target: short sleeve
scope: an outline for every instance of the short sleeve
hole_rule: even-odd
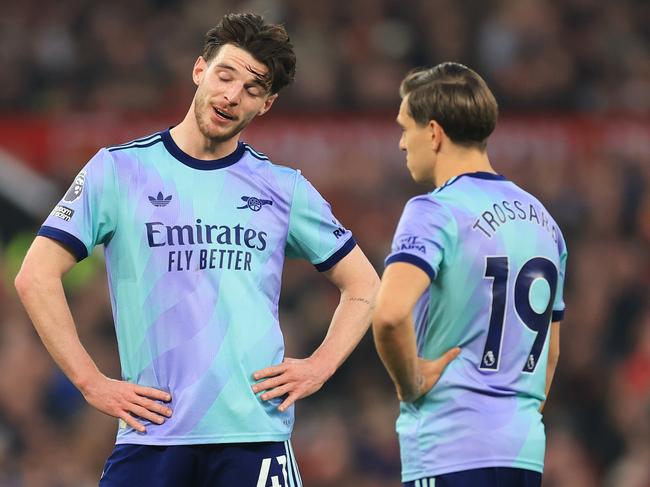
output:
[[[111,154],[103,148],[91,159],[75,178],[70,187],[40,228],[38,235],[50,238],[59,241],[72,251],[78,261],[88,256],[96,245],[108,242],[115,231],[116,223],[116,203],[117,199],[114,167]]]
[[[289,226],[285,254],[291,258],[303,258],[309,261],[321,272],[329,270],[352,250],[356,244],[351,232],[341,225],[332,212],[331,206],[302,175],[298,172],[294,190],[289,219]]]
[[[453,243],[453,229],[455,225],[450,213],[444,206],[427,196],[420,196],[411,199],[406,205],[398,224],[392,244],[391,254],[385,260],[386,266],[396,262],[405,262],[417,266],[427,274],[432,281],[436,278],[445,254]]]
[[[568,252],[565,242],[561,234],[560,235],[559,249],[560,255],[560,263],[557,287],[553,306],[552,317],[552,322],[558,322],[563,320],[565,312],[565,303],[563,297],[566,271],[566,267]]]

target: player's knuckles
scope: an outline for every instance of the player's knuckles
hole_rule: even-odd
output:
[[[283,394],[282,393],[277,391],[278,390],[274,390],[263,395],[264,400],[268,400],[273,399],[278,397]]]
[[[153,422],[159,424],[161,424],[165,422],[164,418],[156,414],[149,414],[147,418],[148,419]]]
[[[155,412],[163,415],[167,414],[168,409],[165,406],[155,403],[154,404],[150,409]]]
[[[259,375],[260,378],[269,377],[273,377],[278,375],[282,372],[280,370],[276,369],[268,369],[264,371]]]
[[[151,403],[141,405],[146,409],[146,410],[155,413],[159,413],[160,411],[159,405],[155,403],[151,402]]]
[[[119,397],[116,401],[117,406],[123,409],[130,409],[135,403],[131,400],[129,398],[123,397]]]
[[[259,391],[260,390],[268,390],[273,388],[280,384],[278,379],[270,379],[260,383]]]

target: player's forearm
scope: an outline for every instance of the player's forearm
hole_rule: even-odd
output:
[[[418,379],[418,359],[414,329],[410,315],[402,319],[388,318],[383,318],[380,309],[373,319],[373,333],[375,344],[381,359],[395,385],[401,400],[407,401],[416,396],[419,389]]]
[[[23,269],[16,278],[15,284],[20,298],[46,348],[54,360],[73,383],[83,392],[84,388],[98,376],[99,372],[95,364],[80,342],[76,330],[66,299],[62,284],[61,279],[54,276],[43,276],[35,272]]]
[[[357,285],[341,292],[341,299],[335,311],[325,339],[311,356],[326,367],[328,377],[332,375],[351,353],[358,344],[369,328],[372,311],[374,306],[377,283],[373,281],[366,284]]]

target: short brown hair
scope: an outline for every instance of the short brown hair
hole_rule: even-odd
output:
[[[410,114],[418,125],[423,126],[434,120],[440,124],[449,138],[455,143],[485,150],[488,138],[495,128],[498,115],[498,105],[492,93],[485,82],[476,72],[461,64],[450,62],[446,62],[430,68],[422,68],[412,71],[405,77],[400,86],[400,94],[402,98],[408,95],[408,107]]]
[[[260,80],[269,92],[275,94],[294,80],[295,76],[296,55],[285,28],[281,25],[266,24],[261,16],[251,13],[232,13],[224,16],[219,24],[206,33],[202,56],[208,62],[216,55],[221,47],[226,44],[233,44],[247,51],[257,60],[267,66],[269,72]]]

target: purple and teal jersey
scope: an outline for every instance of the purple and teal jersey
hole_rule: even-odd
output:
[[[545,434],[539,407],[544,399],[550,323],[561,320],[564,312],[563,289],[567,252],[559,227],[539,201],[502,176],[478,172],[455,177],[431,193],[413,198],[407,203],[395,234],[391,253],[385,263],[404,262],[418,266],[431,278],[431,284],[416,304],[413,315],[419,355],[427,359],[437,358],[453,346],[462,347],[461,355],[448,366],[437,385],[426,395],[413,403],[402,403],[397,425],[403,467],[402,476],[404,482],[453,472],[488,467],[510,467],[542,472],[545,447]]]
[[[148,431],[142,435],[121,422],[116,443],[159,445],[285,441],[290,437],[294,419],[293,407],[282,413],[277,410],[280,399],[264,402],[251,391],[253,371],[283,362],[284,341],[277,317],[284,256],[306,258],[321,272],[330,269],[356,246],[352,235],[334,218],[330,206],[299,171],[272,164],[269,159],[242,142],[230,156],[214,161],[196,160],[178,149],[168,130],[123,145],[100,150],[83,169],[38,233],[57,240],[73,251],[79,261],[88,255],[96,245],[103,244],[123,380],[171,392],[173,416],[162,425],[145,422]]]

